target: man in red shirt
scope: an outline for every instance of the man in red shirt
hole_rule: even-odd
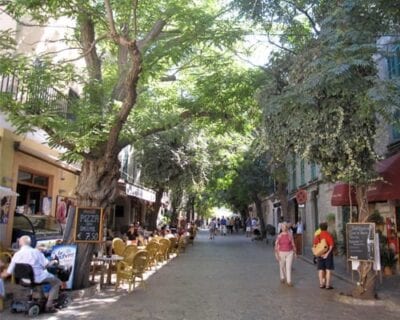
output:
[[[317,266],[320,285],[320,289],[334,289],[331,285],[331,273],[334,269],[333,252],[334,244],[334,240],[331,234],[327,230],[329,225],[325,222],[321,222],[319,226],[321,231],[314,239],[314,244],[318,244],[321,240],[321,239],[325,239],[329,247],[328,251],[323,255],[317,258]]]

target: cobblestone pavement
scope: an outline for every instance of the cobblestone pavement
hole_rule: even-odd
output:
[[[208,240],[206,232],[200,232],[193,247],[189,246],[186,252],[168,263],[148,279],[146,289],[140,288],[129,294],[124,290],[115,291],[110,288],[88,299],[75,300],[71,306],[53,315],[42,314],[38,319],[97,319],[178,320],[217,320],[221,319],[238,320],[277,319],[283,320],[290,319],[326,320],[335,319],[400,319],[399,315],[381,306],[359,306],[338,302],[337,297],[340,292],[350,292],[350,284],[337,278],[333,279],[334,290],[324,290],[319,288],[315,267],[300,259],[295,260],[293,276],[294,288],[280,284],[277,264],[274,258],[271,244],[252,241],[243,235],[219,236],[214,240]],[[22,315],[15,315],[6,311],[0,315],[1,320],[16,319],[27,319]]]

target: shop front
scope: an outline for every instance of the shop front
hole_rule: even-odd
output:
[[[375,165],[375,169],[381,179],[376,181],[369,186],[367,192],[367,196],[370,212],[377,211],[381,214],[385,222],[385,226],[383,233],[387,239],[389,247],[393,248],[396,253],[400,254],[399,250],[400,236],[400,152],[390,157],[379,162]],[[355,195],[355,188],[345,183],[337,183],[334,187],[331,199],[332,206],[339,206],[343,207],[343,212],[353,207],[353,213],[343,214],[348,220],[357,221],[357,203]]]
[[[36,241],[52,238],[56,234],[57,238],[61,238],[63,220],[58,218],[62,215],[66,218],[68,207],[74,204],[73,191],[76,185],[79,172],[79,169],[58,160],[58,154],[52,150],[42,145],[38,145],[30,140],[25,140],[15,143],[13,148],[8,150],[8,154],[2,157],[3,176],[2,181],[8,182],[9,188],[17,194],[9,203],[9,211],[3,234],[0,240],[3,246],[9,247],[20,236],[24,234],[36,234]]]

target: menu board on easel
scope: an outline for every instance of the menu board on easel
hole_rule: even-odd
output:
[[[348,223],[346,226],[347,252],[348,260],[368,261],[374,261],[375,259],[374,249],[375,245],[375,223]]]
[[[89,208],[82,208],[78,207],[76,211],[75,222],[75,242],[97,243],[102,241],[103,221],[103,209],[95,207]]]

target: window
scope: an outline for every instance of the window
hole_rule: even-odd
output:
[[[26,171],[20,170],[18,172],[18,183],[22,184],[29,185],[45,189],[47,190],[47,186],[49,185],[49,177],[45,176],[37,175]]]
[[[313,161],[310,165],[311,167],[311,180],[313,180],[317,179],[317,174],[316,165]]]
[[[394,141],[400,140],[400,111],[398,110],[396,110],[394,114],[394,119],[396,123],[395,125],[392,125],[391,130],[392,131],[391,134],[392,141],[390,142],[396,142]]]
[[[387,59],[388,65],[388,74],[390,79],[394,77],[400,77],[400,47],[396,47],[393,53],[389,55]]]
[[[293,153],[291,164],[292,183],[291,190],[295,190],[297,188],[296,165],[296,157]]]
[[[306,160],[302,159],[300,165],[300,184],[303,185],[306,183],[305,180],[305,161]]]

